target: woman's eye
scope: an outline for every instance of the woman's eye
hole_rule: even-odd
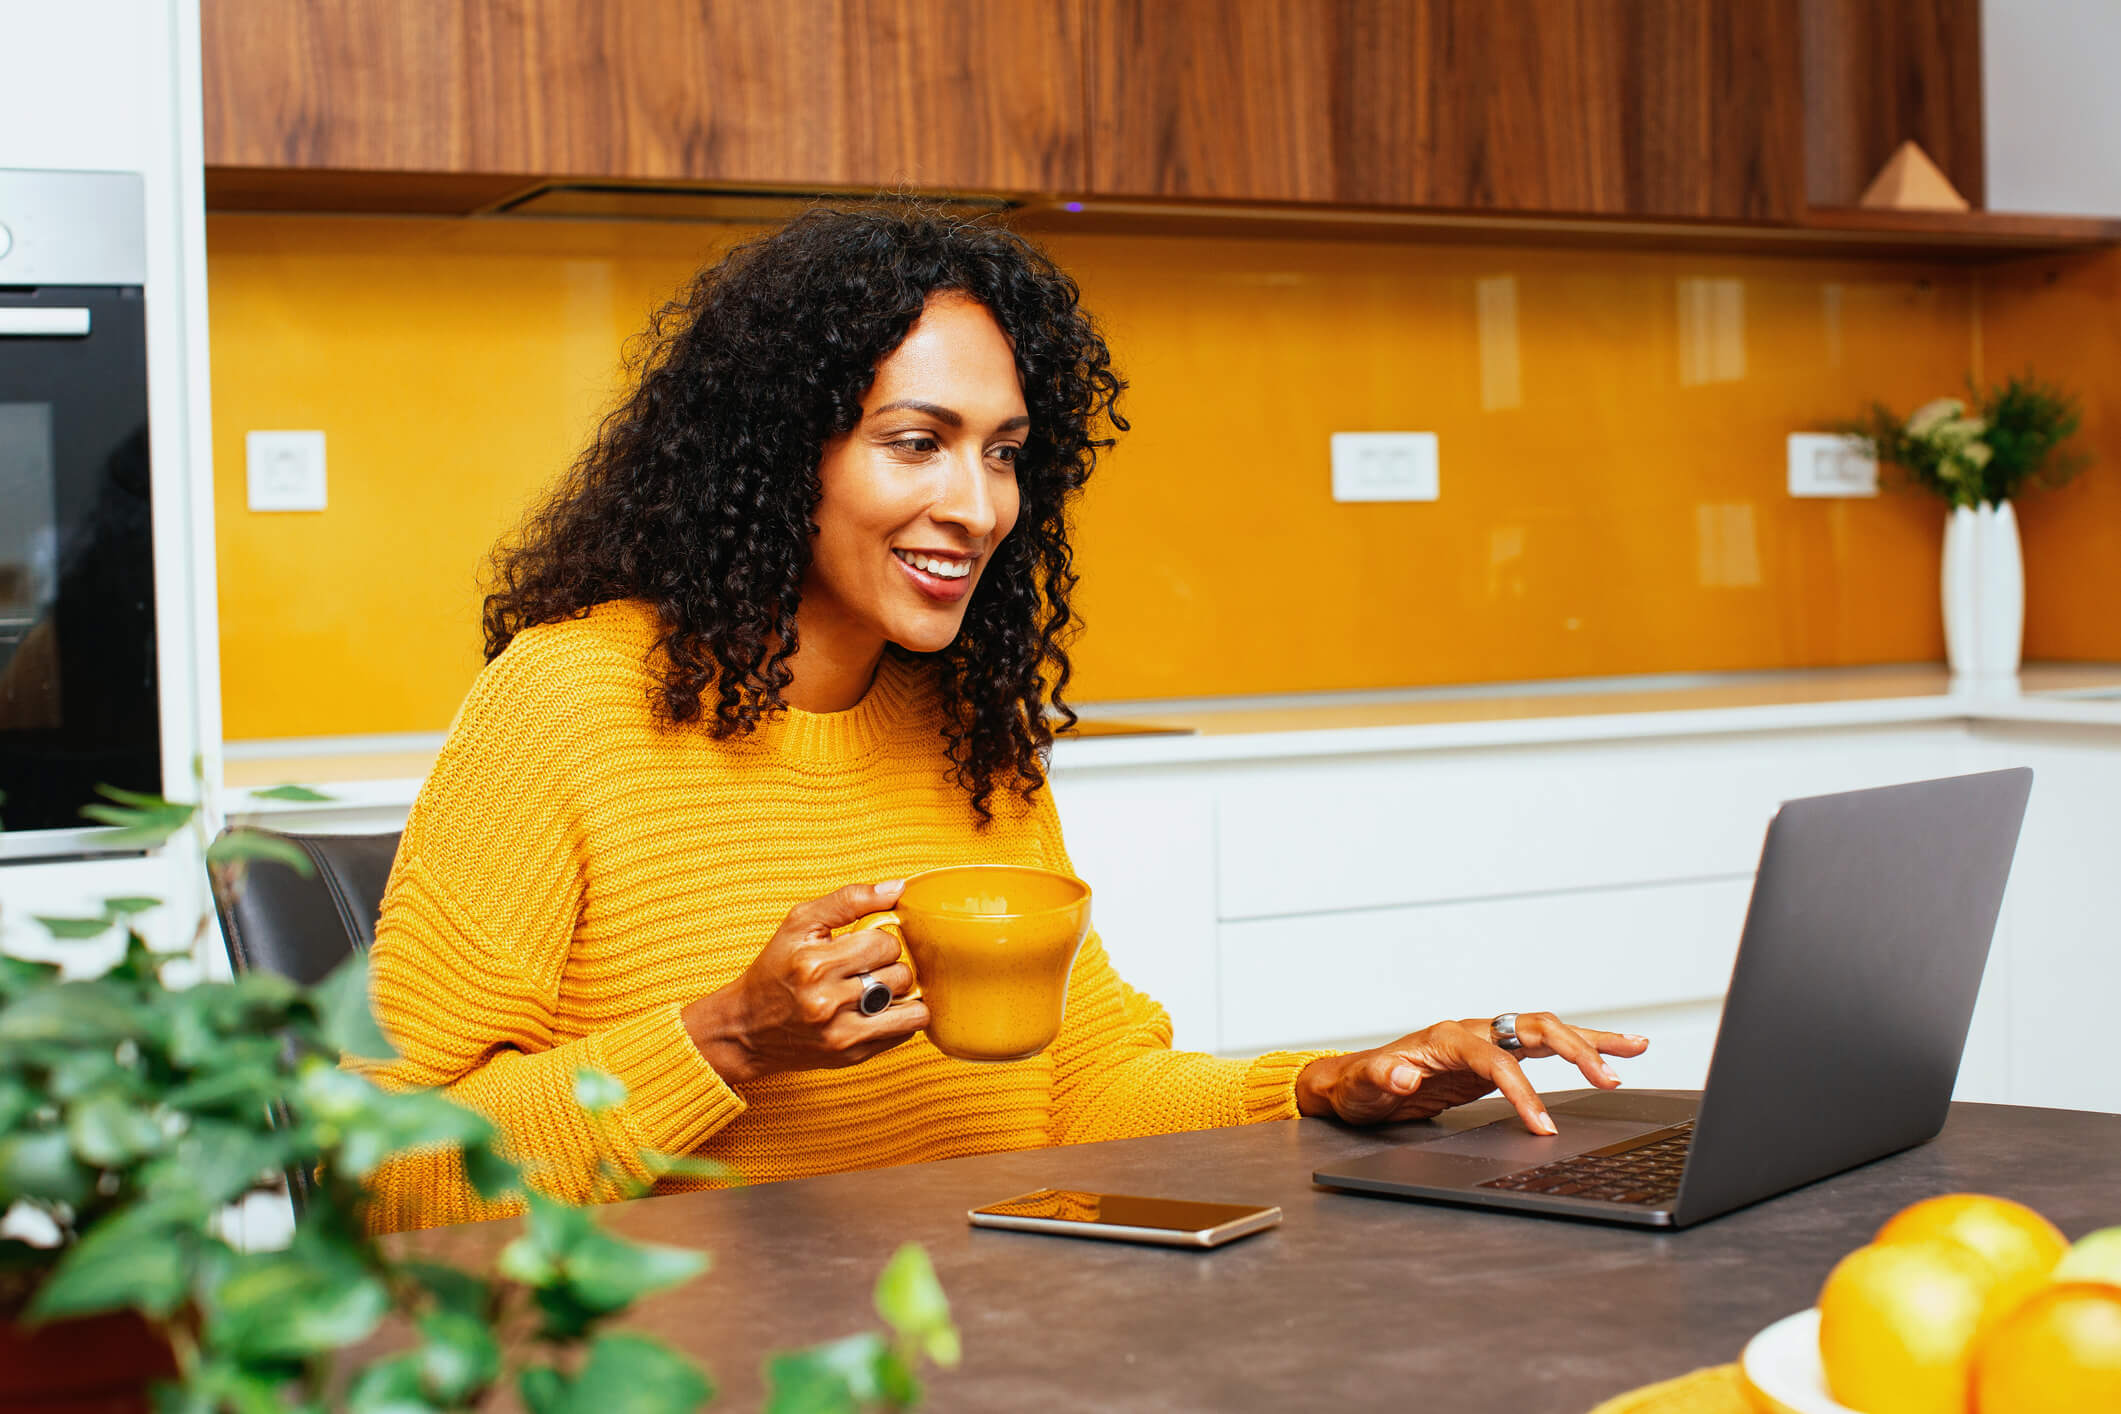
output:
[[[931,437],[920,436],[896,440],[891,444],[893,448],[904,453],[914,455],[924,455],[932,453],[937,449],[937,441]]]
[[[1003,445],[992,450],[990,456],[1006,465],[1013,467],[1020,458],[1022,450],[1021,446],[1011,445]]]

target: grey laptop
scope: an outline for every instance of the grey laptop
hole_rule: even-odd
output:
[[[1318,1184],[1361,1192],[1656,1227],[1691,1225],[1926,1141],[1943,1126],[2031,786],[2032,771],[2018,768],[1787,802],[1770,823],[1704,1089],[1699,1099],[1602,1091],[1552,1106],[1558,1137],[1530,1135],[1515,1116],[1426,1143],[1405,1144],[1314,1173]]]

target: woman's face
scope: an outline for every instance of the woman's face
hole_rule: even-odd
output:
[[[885,641],[916,652],[938,652],[955,640],[969,600],[994,551],[1016,522],[1019,506],[1015,464],[1026,438],[1029,420],[1009,341],[984,306],[960,294],[933,295],[902,343],[879,363],[856,428],[827,444],[820,466],[821,489],[811,561],[803,585],[799,621],[805,650],[823,647],[837,656],[879,651]]]

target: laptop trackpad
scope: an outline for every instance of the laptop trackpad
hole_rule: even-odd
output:
[[[1422,1145],[1424,1151],[1511,1161],[1521,1167],[1532,1167],[1648,1133],[1663,1126],[1655,1121],[1588,1117],[1553,1111],[1560,1131],[1558,1137],[1530,1134],[1516,1115]]]

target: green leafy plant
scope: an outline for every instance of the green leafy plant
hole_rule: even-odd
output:
[[[164,976],[192,947],[158,952],[136,924],[157,899],[109,898],[95,916],[39,918],[53,938],[86,941],[122,936],[122,955],[98,977],[68,979],[56,964],[0,956],[0,1208],[42,1223],[45,1239],[0,1238],[0,1310],[30,1324],[121,1310],[138,1311],[168,1338],[179,1373],[158,1395],[158,1409],[178,1414],[343,1408],[358,1414],[478,1409],[508,1386],[532,1413],[692,1410],[713,1397],[712,1381],[690,1360],[646,1337],[612,1328],[638,1299],[689,1281],[708,1265],[704,1254],[625,1241],[603,1229],[593,1212],[541,1196],[499,1147],[491,1122],[434,1091],[389,1092],[339,1063],[343,1055],[384,1059],[393,1054],[369,1007],[365,962],[355,959],[312,989],[266,973],[175,987]],[[957,1337],[925,1253],[905,1247],[879,1279],[876,1306],[890,1329],[769,1360],[770,1414],[911,1407],[921,1362],[956,1363]],[[524,1231],[484,1274],[402,1253],[364,1231],[364,1181],[394,1153],[425,1147],[456,1148],[481,1195],[524,1197]],[[243,1252],[220,1236],[216,1217],[249,1194],[275,1190],[291,1168],[310,1175],[307,1210],[284,1251]],[[193,807],[109,788],[85,813],[136,845],[159,845],[196,822]],[[205,848],[209,866],[229,879],[262,858],[308,873],[308,859],[271,835],[238,829]],[[576,1098],[603,1124],[626,1095],[616,1077],[588,1069],[576,1076]],[[345,1355],[394,1315],[413,1333],[408,1346],[354,1369]],[[651,1169],[728,1177],[719,1164],[648,1155]],[[620,1197],[639,1188],[607,1172]]]
[[[2031,488],[2055,488],[2067,483],[2091,463],[2089,455],[2067,445],[2081,424],[2081,405],[2073,395],[2028,374],[2014,375],[1984,391],[1969,385],[1974,406],[1959,398],[1936,398],[1902,419],[1883,403],[1874,402],[1861,417],[1839,430],[1864,441],[1878,461],[1903,469],[1915,485],[1943,497],[1953,508],[2000,504]]]

